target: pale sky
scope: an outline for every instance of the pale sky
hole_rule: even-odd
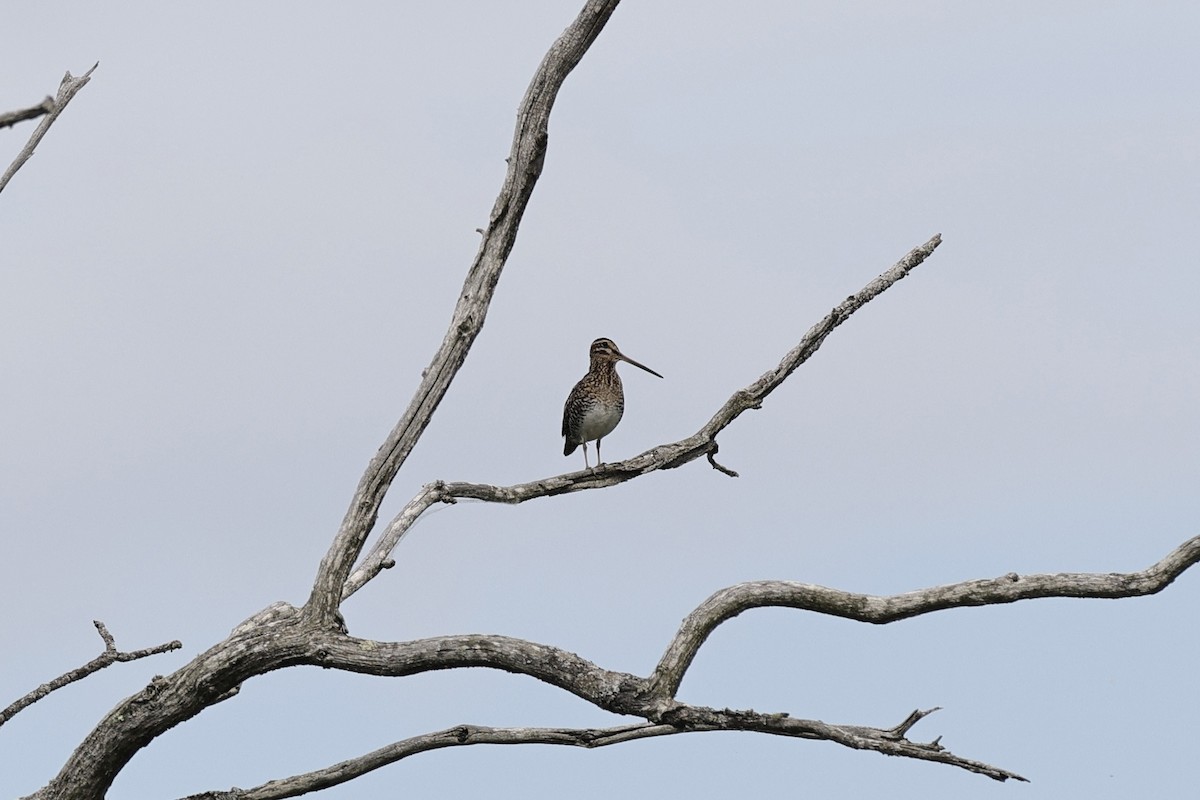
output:
[[[425,519],[396,553],[397,564],[343,607],[353,635],[385,640],[479,631],[563,646],[607,668],[648,674],[682,618],[716,589],[748,579],[789,579],[880,595],[1007,573],[1141,570],[1199,531],[1200,53],[1200,7],[1193,3],[625,3],[563,89],[551,120],[548,160],[482,333],[456,383],[391,491],[386,518],[431,479],[513,484],[580,468],[582,456],[561,457],[560,406],[600,335],[666,377],[625,369],[626,418],[603,446],[612,461],[694,433],[730,394],[773,366],[825,312],[938,231],[946,241],[926,264],[850,320],[782,388],[718,438],[731,480],[700,461],[613,488],[502,507],[460,502]],[[104,620],[125,650],[181,639],[182,651],[108,669],[40,702],[0,729],[0,798],[40,788],[105,712],[156,675],[174,671],[272,601],[302,602],[364,466],[402,411],[441,337],[502,178],[518,102],[547,47],[576,14],[582,0],[515,3],[8,3],[1,17],[0,111],[32,105],[99,59],[100,67],[0,198],[0,605],[0,707],[100,652],[91,620]],[[1032,784],[1001,784],[960,770],[817,743],[745,734],[692,734],[601,749],[467,747],[419,755],[318,796],[471,798],[753,796],[979,798],[1180,797],[1194,791],[1198,576],[1193,570],[1157,597],[1115,602],[1058,600],[946,612],[880,628],[781,609],[748,612],[718,629],[683,682],[681,701],[889,728],[915,708],[942,707],[910,736],[1027,776]],[[596,726],[624,722],[530,679],[476,669],[389,680],[299,668],[266,676],[145,748],[116,779],[110,799],[170,798],[284,778],[453,724]],[[34,124],[0,131],[0,170],[18,153]]]

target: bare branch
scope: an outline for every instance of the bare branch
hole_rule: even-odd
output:
[[[74,78],[68,70],[60,85],[57,97],[52,101],[52,106],[33,133],[25,146],[0,179],[0,192],[2,192],[12,177],[33,155],[36,148],[50,127],[78,91],[89,82],[92,74],[99,65],[99,61],[80,78]]]
[[[703,643],[718,625],[751,608],[791,607],[880,625],[940,610],[1051,597],[1102,598],[1134,597],[1158,593],[1200,559],[1200,535],[1181,544],[1156,564],[1136,573],[1069,573],[1020,576],[1013,572],[996,579],[975,580],[883,597],[846,592],[814,585],[780,581],[745,582],[719,591],[688,615],[649,680],[603,669],[569,652],[503,636],[448,637],[404,643],[333,644],[323,648],[324,666],[383,675],[405,675],[425,670],[479,665],[527,675],[553,684],[611,712],[641,716],[652,723],[665,722],[692,730],[746,730],[832,741],[850,747],[949,764],[1000,780],[1024,778],[1015,773],[951,754],[940,745],[940,737],[926,744],[910,742],[906,734],[919,721],[937,709],[917,710],[893,728],[879,729],[794,719],[784,714],[767,715],[697,708],[673,700],[683,678]],[[405,510],[412,519],[451,487],[431,483]]]
[[[792,718],[787,715],[679,706],[671,724],[642,723],[604,728],[504,727],[500,728],[465,724],[399,741],[356,758],[347,760],[323,769],[266,783],[251,789],[209,792],[189,796],[183,800],[279,800],[329,788],[416,754],[449,747],[484,744],[503,745],[526,744],[562,745],[591,749],[643,739],[685,733],[716,731],[751,731],[798,738],[832,740],[860,749],[945,763],[1003,781],[1010,779],[1027,781],[1018,774],[948,753],[938,743],[918,744],[892,734],[902,726],[909,726],[933,711],[914,711],[902,725],[887,730],[855,726],[842,726]]]
[[[990,777],[1001,782],[1011,779],[1027,782],[1020,774],[954,755],[940,744],[940,737],[929,743],[912,742],[895,732],[905,726],[909,726],[933,711],[915,711],[900,725],[888,730],[863,726],[830,724],[818,721],[794,718],[785,713],[766,714],[757,712],[726,709],[721,710],[680,704],[663,716],[663,720],[698,731],[721,730],[746,731],[808,739],[831,741],[854,749],[869,750],[892,756],[897,756],[946,764]]]
[[[1161,591],[1200,559],[1200,535],[1182,544],[1157,563],[1136,573],[1068,573],[1019,576],[1013,572],[996,579],[975,580],[882,597],[787,581],[760,581],[738,584],[716,592],[686,617],[644,688],[635,676],[603,670],[575,655],[549,647],[502,637],[449,637],[405,643],[402,674],[422,669],[416,663],[434,664],[433,669],[461,666],[484,666],[525,674],[554,684],[614,713],[636,714],[657,721],[669,712],[681,681],[703,643],[717,626],[746,610],[768,607],[795,608],[879,625],[951,608],[1010,603],[1030,599],[1060,597],[1108,599],[1149,595]],[[386,644],[370,645],[388,666],[360,655],[363,648],[351,648],[348,661],[324,665],[390,675],[398,663]],[[920,718],[911,718],[891,732],[900,737]],[[590,683],[580,682],[586,674]]]
[[[537,498],[615,485],[654,471],[679,467],[705,455],[713,468],[737,478],[737,473],[718,464],[713,457],[717,451],[716,435],[746,410],[761,408],[764,399],[817,351],[829,334],[860,308],[905,277],[931,255],[941,242],[941,234],[935,234],[929,241],[915,248],[897,263],[840,304],[809,330],[795,347],[787,353],[777,366],[749,385],[736,391],[696,434],[673,443],[660,445],[632,458],[591,469],[506,487],[485,484],[436,482],[426,485],[389,524],[370,553],[347,580],[342,592],[342,598],[350,596],[378,574],[403,536],[426,509],[438,502],[452,502],[459,497],[492,502],[516,504]]]
[[[1012,602],[1040,597],[1130,597],[1156,593],[1200,559],[1200,538],[1196,536],[1144,571],[1122,574],[1007,575],[997,579],[971,581],[885,597],[856,594],[811,585],[776,581],[743,583],[717,592],[688,616],[649,678],[603,668],[575,654],[555,647],[504,636],[473,635],[445,636],[405,642],[380,642],[356,638],[317,624],[286,603],[275,604],[236,627],[231,636],[168,677],[157,677],[141,692],[114,707],[69,758],[59,775],[36,798],[100,797],[125,762],[158,735],[228,696],[247,678],[281,668],[308,665],[387,677],[401,677],[436,670],[481,667],[526,675],[573,694],[603,710],[689,730],[741,730],[831,741],[850,747],[951,765],[1002,780],[1018,775],[946,752],[938,739],[923,744],[906,740],[908,729],[929,712],[916,712],[897,726],[885,729],[810,721],[779,714],[709,709],[682,704],[673,697],[696,652],[716,626],[745,610],[769,606],[790,607],[879,624],[950,608]]]
[[[185,800],[272,800],[291,797],[336,786],[413,755],[448,747],[484,744],[539,744],[577,746],[590,749],[639,739],[686,732],[674,725],[638,724],[595,729],[494,727],[471,725],[460,725],[440,731],[404,739],[357,758],[347,760],[323,769],[283,779],[271,781],[251,789],[207,792],[188,796]]]
[[[915,710],[903,721],[893,728],[886,732],[890,737],[898,739],[906,737],[908,731],[918,722],[927,716],[941,709],[941,707],[935,707],[924,711]],[[937,745],[938,740],[934,740],[931,745]]]
[[[1200,561],[1200,535],[1182,544],[1159,562],[1139,572],[1099,574],[1089,573],[1042,574],[1022,576],[1012,573],[993,579],[974,580],[885,597],[852,593],[815,585],[782,581],[762,581],[739,584],[716,592],[686,618],[651,677],[651,692],[666,697],[674,696],[685,673],[705,639],[723,622],[752,608],[781,607],[801,609],[876,624],[884,624],[945,609],[1010,603],[1029,599],[1059,597],[1084,598],[1123,598],[1150,595],[1163,590],[1188,568]]]
[[[183,646],[178,640],[148,648],[129,652],[117,651],[113,637],[102,621],[94,621],[93,623],[105,644],[104,652],[89,662],[64,674],[28,693],[11,704],[0,712],[0,725],[4,724],[21,711],[54,691],[86,677],[117,662],[127,662],[179,649]]]
[[[912,742],[905,737],[913,725],[936,709],[914,712],[899,725],[884,729],[853,725],[836,725],[791,717],[785,713],[767,714],[751,711],[720,710],[685,704],[660,694],[654,680],[605,669],[577,655],[551,646],[503,636],[469,635],[438,637],[407,642],[376,642],[333,633],[320,635],[318,666],[380,676],[397,677],[433,670],[474,667],[485,667],[528,676],[563,689],[608,712],[641,717],[653,725],[666,724],[684,731],[738,730],[835,742],[851,748],[948,764],[1000,780],[1025,779],[1015,773],[949,753],[937,739],[929,743]],[[666,733],[639,727],[635,729],[648,731],[628,739]],[[455,744],[448,742],[419,748],[415,752]],[[404,749],[403,757],[416,740],[394,746]],[[375,759],[381,751],[363,758]],[[386,762],[373,763],[372,770]]]
[[[53,111],[55,107],[55,100],[48,95],[41,103],[31,107],[11,112],[0,113],[0,128],[11,127],[20,122],[40,117]]]
[[[495,288],[512,247],[527,204],[542,169],[548,142],[548,120],[559,89],[605,26],[620,0],[589,0],[574,21],[553,44],[539,66],[520,106],[505,179],[492,211],[476,257],[468,273],[444,340],[424,374],[412,401],[367,468],[362,477],[332,545],[322,561],[305,613],[325,625],[332,624],[347,577],[377,519],[378,509],[394,477],[424,431],[482,327]]]
[[[740,477],[739,473],[723,466],[714,459],[719,450],[719,445],[714,441],[706,454],[707,459],[711,467],[716,470],[721,472],[727,476],[735,478]]]
[[[439,502],[454,503],[456,498],[446,492],[446,484],[440,480],[423,487],[393,519],[382,533],[370,552],[348,578],[342,592],[343,601],[381,572],[394,564],[390,556],[396,546],[429,507]]]

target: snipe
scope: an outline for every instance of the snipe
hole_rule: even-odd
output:
[[[601,465],[600,449],[601,439],[615,429],[622,417],[624,408],[624,398],[621,380],[616,371],[616,362],[625,361],[661,378],[659,373],[622,354],[612,340],[600,337],[592,343],[589,351],[590,365],[588,372],[572,389],[564,406],[562,432],[565,438],[564,456],[569,455],[582,444],[585,458],[585,469],[589,467],[587,452],[587,442],[596,441],[597,466]]]

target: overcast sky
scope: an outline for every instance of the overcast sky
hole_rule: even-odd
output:
[[[352,634],[386,641],[473,631],[560,645],[608,668],[648,674],[683,616],[716,589],[747,579],[790,579],[881,595],[1010,572],[1136,571],[1200,531],[1200,315],[1200,6],[1194,3],[664,2],[625,3],[563,89],[551,121],[548,160],[480,338],[430,428],[393,487],[385,517],[433,478],[512,484],[580,468],[581,456],[561,457],[560,406],[600,335],[666,377],[626,369],[627,416],[603,447],[612,461],[694,433],[732,392],[770,368],[830,308],[938,231],[946,242],[927,263],[844,325],[760,410],[741,417],[718,441],[735,481],[698,462],[617,487],[505,507],[460,503],[425,519],[396,553],[398,564],[344,606]],[[109,669],[47,698],[0,729],[0,797],[41,787],[103,714],[154,676],[175,670],[272,601],[302,602],[364,466],[404,408],[441,337],[503,175],[517,105],[537,64],[582,0],[511,3],[7,3],[1,18],[0,111],[31,105],[55,91],[62,74],[101,65],[0,199],[0,706],[100,652],[91,620],[103,620],[126,650],[180,638],[183,651]],[[457,749],[415,756],[320,797],[572,798],[793,795],[949,798],[1180,797],[1194,791],[1199,575],[1190,572],[1158,597],[1119,601],[1044,601],[943,613],[880,628],[783,609],[748,612],[717,630],[681,688],[683,701],[889,728],[915,708],[944,707],[911,733],[1033,780],[1005,786],[960,770],[803,741],[739,734],[693,734],[590,751],[543,747]],[[390,680],[295,668],[248,682],[240,694],[154,741],[117,778],[110,799],[169,798],[285,777],[448,725],[609,725],[621,721],[530,679],[476,669]],[[33,128],[0,130],[1,170]]]

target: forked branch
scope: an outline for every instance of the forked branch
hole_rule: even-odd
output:
[[[93,622],[104,643],[105,649],[101,654],[87,663],[39,686],[14,702],[0,712],[0,725],[4,724],[18,713],[56,690],[80,680],[115,663],[137,660],[154,655],[180,649],[183,644],[177,640],[149,648],[127,652],[117,650],[114,638],[102,621]]]
[[[767,581],[738,584],[715,593],[687,616],[653,673],[646,678],[607,669],[560,648],[509,637],[489,635],[448,636],[404,642],[376,642],[322,630],[309,638],[301,663],[379,676],[400,677],[436,670],[482,667],[528,676],[566,691],[610,713],[640,717],[645,722],[602,729],[536,728],[489,728],[467,725],[405,739],[359,757],[317,771],[270,782],[252,789],[205,793],[188,798],[238,798],[242,800],[274,800],[336,785],[419,752],[475,744],[552,744],[594,747],[678,733],[732,730],[834,742],[852,748],[945,764],[1000,780],[1027,780],[1017,773],[954,754],[941,745],[941,736],[925,743],[907,739],[910,729],[936,709],[917,710],[892,728],[828,723],[777,713],[711,708],[681,703],[674,697],[698,650],[714,629],[741,612],[756,608],[786,606],[878,625],[948,609],[1053,597],[1120,598],[1156,594],[1200,560],[1199,536],[1185,542],[1148,569],[1127,573],[1008,574],[998,578],[968,581],[889,596],[872,596],[801,583]],[[281,611],[270,618],[276,622],[290,619]]]
[[[76,93],[88,83],[93,72],[99,65],[98,61],[94,66],[77,79],[68,71],[62,80],[56,98],[52,99],[48,98],[41,106],[15,113],[28,120],[44,113],[44,117],[16,158],[0,178],[0,192],[2,192],[15,173],[32,157],[39,143]],[[44,112],[32,113],[43,108]]]
[[[760,408],[764,400],[819,349],[829,334],[859,309],[902,279],[928,258],[941,243],[941,234],[935,234],[929,241],[915,248],[893,266],[837,306],[807,331],[798,344],[785,355],[778,365],[747,386],[734,392],[709,421],[690,437],[671,443],[660,445],[625,461],[605,464],[595,469],[559,475],[527,483],[503,487],[486,484],[434,482],[423,487],[387,526],[370,552],[348,578],[342,591],[342,600],[357,591],[389,564],[394,548],[427,509],[436,503],[451,503],[460,498],[515,504],[542,497],[611,486],[657,470],[676,468],[704,456],[711,460],[717,449],[716,436],[746,410]],[[727,474],[731,472],[713,462],[713,466]]]
[[[336,786],[413,755],[445,748],[485,744],[496,745],[534,744],[571,746],[592,749],[643,739],[686,733],[714,731],[751,731],[798,738],[835,740],[857,749],[874,750],[888,755],[907,756],[920,751],[927,760],[941,761],[999,780],[1028,780],[1018,774],[949,754],[936,742],[922,744],[894,737],[894,730],[920,719],[937,709],[914,711],[899,727],[888,729],[834,725],[808,720],[794,719],[787,715],[681,706],[673,724],[643,723],[603,728],[493,727],[465,724],[395,742],[365,755],[304,774],[267,782],[251,789],[207,792],[189,796],[182,800],[280,800]],[[683,722],[685,715],[692,718],[690,722]]]
[[[620,0],[589,0],[573,23],[557,39],[540,64],[520,105],[506,176],[473,263],[470,267],[444,340],[424,373],[412,401],[365,471],[331,547],[323,559],[305,613],[326,626],[333,623],[347,577],[377,519],[378,511],[391,482],[426,428],[483,325],[497,283],[513,245],[530,196],[541,172],[547,147],[549,117],[559,89],[607,23]]]

